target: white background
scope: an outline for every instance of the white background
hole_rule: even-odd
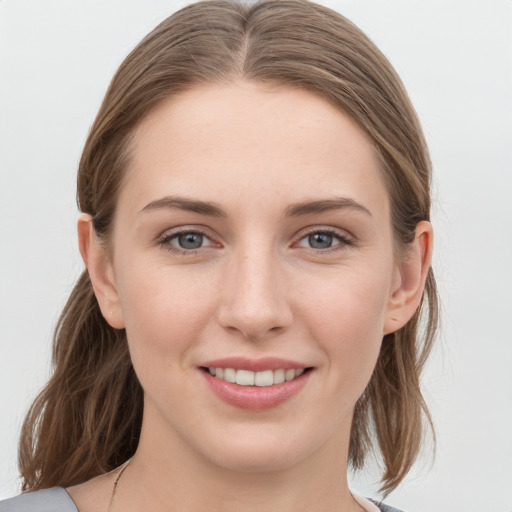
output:
[[[512,316],[512,0],[335,0],[322,2],[354,20],[389,57],[402,77],[423,122],[435,166],[434,217],[436,232],[435,266],[443,302],[443,330],[424,382],[438,432],[437,458],[431,466],[428,455],[387,502],[410,512],[512,512],[512,342],[509,322]],[[186,2],[155,0],[0,0],[0,439],[0,498],[17,494],[16,449],[19,425],[31,399],[48,376],[51,333],[61,308],[81,268],[75,238],[75,176],[81,148],[112,74],[130,49],[161,20]],[[355,479],[354,488],[371,495],[374,471]]]

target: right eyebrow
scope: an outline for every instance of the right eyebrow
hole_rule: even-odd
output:
[[[216,203],[207,201],[197,200],[179,196],[166,196],[148,203],[139,213],[161,209],[178,209],[197,213],[214,217],[227,217],[227,213]]]

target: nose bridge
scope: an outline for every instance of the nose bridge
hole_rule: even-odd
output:
[[[272,332],[280,331],[291,323],[292,315],[285,285],[282,265],[269,241],[258,243],[253,240],[239,246],[238,250],[234,250],[226,269],[224,293],[219,313],[219,322],[226,328],[238,331],[248,339],[260,339]]]

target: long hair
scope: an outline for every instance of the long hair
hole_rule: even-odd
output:
[[[305,89],[326,99],[357,121],[374,143],[390,199],[394,241],[400,252],[413,241],[417,222],[429,220],[431,165],[422,129],[402,83],[386,58],[359,29],[338,13],[305,0],[264,0],[251,5],[221,0],[209,0],[185,7],[161,23],[129,54],[115,74],[88,137],[79,165],[77,198],[80,210],[91,215],[97,236],[108,242],[117,199],[130,158],[130,142],[136,128],[162,101],[197,84],[224,83],[240,79]],[[70,486],[111,470],[133,455],[137,447],[142,418],[143,392],[131,365],[124,330],[112,329],[102,317],[86,270],[78,281],[62,313],[55,332],[53,354],[54,374],[30,409],[23,426],[19,456],[24,491],[56,486]],[[348,458],[355,469],[361,468],[371,447],[379,451],[384,468],[380,487],[385,494],[395,488],[408,472],[418,454],[426,427],[433,425],[420,390],[420,374],[431,349],[437,325],[438,310],[435,280],[430,268],[420,308],[404,328],[385,336],[375,370],[366,389],[355,406]]]

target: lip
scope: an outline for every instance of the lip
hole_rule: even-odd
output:
[[[258,371],[284,369],[306,369],[308,366],[295,361],[273,357],[268,357],[257,359],[252,359],[241,357],[231,357],[208,361],[201,364],[200,367],[225,368],[230,368],[246,370],[257,372]]]
[[[297,395],[305,387],[314,369],[303,364],[277,358],[266,358],[255,360],[243,358],[228,358],[209,361],[202,364],[199,370],[210,390],[225,403],[233,407],[244,410],[257,411],[275,408]],[[310,369],[292,380],[266,387],[252,386],[243,386],[214,377],[206,369],[207,367],[245,369],[243,370],[257,371],[283,369]]]

